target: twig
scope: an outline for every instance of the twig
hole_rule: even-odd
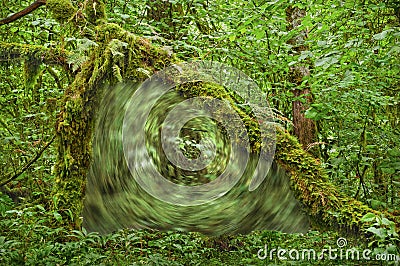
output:
[[[36,0],[36,1],[26,8],[25,9],[10,16],[1,20],[0,21],[0,26],[3,25],[8,24],[28,14],[32,12],[41,6],[46,4],[46,0]]]
[[[324,142],[315,142],[313,143],[308,144],[305,150],[306,151],[310,150],[312,148],[317,145],[328,144]]]
[[[12,181],[18,177],[23,173],[35,162],[39,159],[42,154],[51,144],[54,140],[55,138],[55,134],[50,141],[39,151],[35,157],[31,160],[19,171],[13,175],[11,173],[6,176],[11,176],[11,177],[4,181],[0,183],[0,187],[1,187]]]

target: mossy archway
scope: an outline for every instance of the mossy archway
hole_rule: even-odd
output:
[[[97,43],[84,64],[76,71],[74,80],[65,93],[61,111],[56,124],[58,152],[58,158],[56,166],[56,183],[53,190],[51,207],[61,212],[64,218],[62,224],[72,228],[80,228],[81,224],[82,203],[85,193],[86,177],[91,161],[93,129],[96,117],[96,110],[103,94],[104,84],[127,80],[139,82],[147,78],[148,74],[172,64],[176,59],[166,51],[154,46],[147,40],[127,32],[117,25],[106,23],[104,9],[100,0],[88,0],[82,10],[71,9],[71,2],[67,0],[60,1],[50,0],[36,0],[37,6],[46,4],[57,20],[70,26],[78,28],[85,23],[91,23],[85,36]],[[341,193],[329,182],[326,174],[318,162],[302,149],[297,140],[286,132],[278,128],[277,133],[277,143],[275,159],[276,163],[289,174],[291,188],[297,199],[303,206],[314,226],[320,229],[328,229],[339,230],[346,233],[359,233],[370,225],[360,219],[367,213],[382,215],[359,202]],[[63,51],[53,51],[32,46],[2,45],[3,49],[0,55],[0,60],[26,56],[31,57],[41,57],[42,62],[58,63],[64,59]],[[395,216],[385,215],[399,224],[399,220]],[[196,86],[193,94],[203,93]]]
[[[85,194],[86,175],[90,165],[91,157],[91,145],[95,115],[102,93],[103,83],[113,83],[124,80],[139,81],[146,79],[148,74],[168,66],[177,61],[172,55],[160,48],[153,45],[147,40],[129,33],[124,30],[117,25],[107,23],[95,28],[96,41],[99,45],[92,52],[90,57],[76,76],[74,81],[66,92],[62,109],[57,124],[58,156],[56,185],[54,189],[55,207],[62,210],[70,210],[70,215],[64,214],[70,227],[80,228],[81,224],[82,201]],[[275,160],[278,165],[287,171],[290,176],[290,185],[292,190],[312,221],[313,225],[320,229],[332,229],[354,234],[359,233],[369,225],[360,220],[367,213],[379,213],[367,207],[360,202],[342,194],[328,180],[327,176],[318,161],[302,149],[297,140],[282,129],[278,129]],[[201,94],[206,92],[200,90],[189,92],[193,94]],[[199,88],[194,86],[194,91]]]

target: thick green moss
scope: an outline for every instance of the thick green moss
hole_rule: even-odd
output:
[[[303,150],[297,139],[282,130],[278,129],[275,159],[290,173],[291,179],[291,186],[296,195],[296,198],[302,203],[315,227],[322,229],[338,229],[346,233],[357,234],[371,225],[361,222],[361,218],[368,213],[378,213],[360,202],[341,193],[333,184],[328,181],[328,177],[318,161],[309,154]]]
[[[53,208],[64,210],[62,224],[79,229],[81,222],[82,201],[85,194],[86,177],[91,158],[91,145],[95,115],[105,83],[116,83],[122,77],[133,80],[143,80],[147,78],[146,73],[151,73],[161,69],[166,65],[170,65],[175,59],[162,50],[150,44],[148,40],[136,36],[125,31],[116,24],[106,24],[96,28],[96,41],[99,45],[95,48],[65,93],[64,106],[59,115],[56,129],[58,138],[58,157],[55,169],[57,177],[53,193],[53,197],[56,203],[51,204]],[[114,72],[118,66],[118,77]]]
[[[67,51],[59,49],[52,49],[46,48],[42,46],[26,44],[12,43],[0,43],[0,62],[18,61],[27,60],[34,61],[35,65],[36,64],[44,63],[52,65],[62,65],[66,63],[66,57],[70,54]]]
[[[77,10],[74,5],[69,1],[71,0],[47,0],[46,2],[46,6],[50,11],[52,14],[54,19],[61,23],[66,23],[70,19],[71,19],[76,12]]]

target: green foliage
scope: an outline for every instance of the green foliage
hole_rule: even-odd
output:
[[[346,192],[362,199],[374,208],[378,206],[376,202],[383,202],[383,207],[392,209],[399,204],[396,195],[399,191],[394,182],[399,174],[394,166],[388,173],[385,166],[389,160],[395,164],[399,159],[388,154],[387,150],[398,149],[399,134],[398,130],[399,116],[392,116],[398,113],[399,94],[397,89],[399,65],[398,61],[399,31],[398,24],[395,22],[391,8],[385,3],[372,1],[365,5],[357,3],[353,6],[332,1],[336,8],[332,10],[326,10],[324,5],[315,8],[326,13],[314,22],[314,31],[310,33],[310,49],[315,60],[314,74],[309,81],[314,89],[315,101],[306,114],[310,118],[318,121],[320,141],[324,143],[320,151],[333,180]],[[386,14],[383,18],[380,14]]]
[[[369,242],[368,247],[374,247],[375,254],[398,254],[400,251],[399,246],[400,242],[398,233],[396,231],[396,226],[394,222],[382,216],[378,216],[372,213],[367,213],[369,214],[364,215],[362,219],[363,222],[374,222],[370,227],[366,229],[366,231],[372,233],[375,238]]]
[[[44,265],[151,265],[244,265],[264,265],[264,263],[282,265],[332,265],[332,261],[328,260],[316,261],[301,261],[279,260],[276,256],[272,259],[260,260],[257,255],[258,251],[266,245],[270,248],[295,249],[299,250],[312,248],[318,251],[328,247],[337,248],[337,240],[338,236],[335,232],[321,233],[312,230],[306,234],[287,234],[270,231],[259,231],[246,235],[227,236],[212,238],[203,236],[197,233],[167,232],[160,232],[149,230],[124,230],[105,235],[100,235],[96,233],[88,233],[85,229],[79,230],[68,230],[64,228],[51,228],[46,225],[50,221],[55,219],[52,214],[41,205],[37,205],[19,210],[9,210],[3,213],[0,223],[0,264],[18,264],[35,265],[39,262]],[[368,247],[354,239],[348,239],[348,246],[361,251]],[[360,261],[349,261],[343,260],[342,263],[348,265],[358,265]],[[5,196],[0,196],[1,200]]]
[[[70,45],[76,47],[72,54],[68,56],[67,63],[72,66],[72,70],[75,71],[81,68],[82,66],[88,59],[89,54],[91,49],[98,46],[99,45],[95,42],[87,38],[83,38],[83,39],[73,37],[71,38],[66,39],[67,45]]]
[[[374,213],[371,209],[364,208],[364,213],[354,213],[362,204],[351,197],[368,204],[371,208],[399,216],[400,166],[399,47],[399,4],[395,1],[305,1],[294,4],[308,10],[298,30],[288,31],[285,10],[294,1],[150,1],[156,4],[151,7],[146,1],[98,1],[47,0],[47,5],[13,23],[0,27],[0,94],[0,177],[18,172],[55,133],[54,125],[61,106],[59,101],[69,85],[75,88],[67,91],[71,97],[68,107],[74,116],[84,104],[80,99],[73,99],[73,92],[84,93],[85,84],[96,86],[102,73],[108,73],[107,78],[113,82],[128,79],[144,79],[156,69],[161,69],[173,51],[181,61],[195,58],[219,61],[235,66],[251,76],[268,95],[268,99],[286,129],[292,130],[290,119],[296,86],[287,80],[290,67],[305,64],[311,67],[311,75],[303,80],[300,88],[311,87],[314,101],[306,112],[307,117],[316,121],[318,129],[318,143],[310,148],[323,164],[315,168],[298,162],[314,160],[303,152],[293,139],[285,138],[281,144],[289,147],[279,154],[292,173],[292,185],[308,205],[310,212],[328,223],[339,221],[338,228],[348,223],[371,223],[366,229],[371,235],[369,246],[375,248],[375,253],[395,252],[399,241],[394,222]],[[210,239],[194,234],[172,232],[164,233],[149,231],[124,231],[104,236],[48,226],[74,218],[71,211],[60,207],[63,198],[49,197],[54,183],[55,148],[51,146],[38,161],[0,192],[0,264],[9,264],[91,265],[140,264],[168,265],[207,264],[216,265],[261,264],[256,252],[267,242],[272,246],[299,248],[330,245],[335,246],[336,233],[309,232],[306,236],[264,232],[222,239]],[[5,17],[28,6],[32,0],[3,1],[0,16]],[[306,44],[309,50],[297,53],[287,41],[304,29],[307,33]],[[183,138],[182,149],[192,156],[196,156],[196,143],[189,143]],[[81,185],[72,182],[64,188],[73,191],[70,196],[75,197],[81,189]],[[73,153],[63,157],[73,171],[74,167]],[[85,124],[69,124],[70,116],[64,125],[73,131]],[[125,64],[127,58],[132,62],[141,62],[139,69]],[[332,208],[328,216],[321,217],[321,208]],[[69,22],[78,24],[73,32],[65,25]],[[94,69],[88,69],[90,60],[96,60]],[[324,185],[328,179],[335,183],[337,187]],[[286,262],[276,260],[267,263],[280,265]],[[154,50],[148,40],[161,46]],[[329,194],[337,188],[344,194]],[[146,39],[127,34],[122,28]],[[289,266],[303,263],[287,262]],[[325,193],[313,193],[318,188]],[[318,175],[325,170],[329,175]],[[344,215],[351,220],[340,220]],[[308,182],[310,176],[317,180]],[[154,62],[142,62],[143,58]],[[349,261],[337,262],[348,265]]]
[[[8,196],[6,195],[2,195],[4,194],[0,192],[0,216],[3,217],[5,216],[7,211],[8,211],[14,207],[14,203],[12,199]]]

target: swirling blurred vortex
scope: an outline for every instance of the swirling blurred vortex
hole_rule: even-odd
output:
[[[124,228],[149,228],[161,230],[195,231],[210,235],[233,233],[246,233],[256,230],[279,230],[287,232],[305,232],[309,226],[308,219],[303,213],[289,186],[289,176],[278,163],[272,161],[275,146],[268,143],[271,147],[262,155],[262,148],[252,149],[249,145],[247,129],[238,119],[255,119],[260,112],[267,109],[262,103],[265,99],[251,80],[240,71],[218,64],[206,62],[176,65],[158,73],[143,83],[126,83],[107,87],[99,109],[93,142],[93,160],[89,173],[83,212],[84,226],[87,230],[107,233]],[[189,169],[179,165],[169,157],[165,147],[174,147],[192,162],[204,154],[209,159],[205,167]],[[179,121],[179,114],[190,116],[178,128],[178,136],[163,138],[163,130],[175,126],[165,122],[173,110],[178,111],[173,121]],[[196,89],[205,88],[220,88],[224,95],[217,101],[210,95],[196,96]],[[234,99],[238,104],[233,110],[243,110],[240,116],[234,116],[228,107],[221,107],[224,97]],[[199,113],[192,113],[187,106],[203,106]],[[194,97],[198,100],[195,105],[192,101],[179,110],[181,104]],[[195,190],[212,183],[214,189]],[[273,120],[268,109],[263,119]],[[233,143],[241,143],[243,147],[235,149]],[[225,179],[218,179],[224,173],[228,173]],[[263,137],[258,127],[258,138]],[[247,100],[245,93],[249,94],[254,93]],[[174,190],[167,184],[175,184]],[[250,143],[254,137],[250,134]],[[161,182],[159,176],[165,178]]]

